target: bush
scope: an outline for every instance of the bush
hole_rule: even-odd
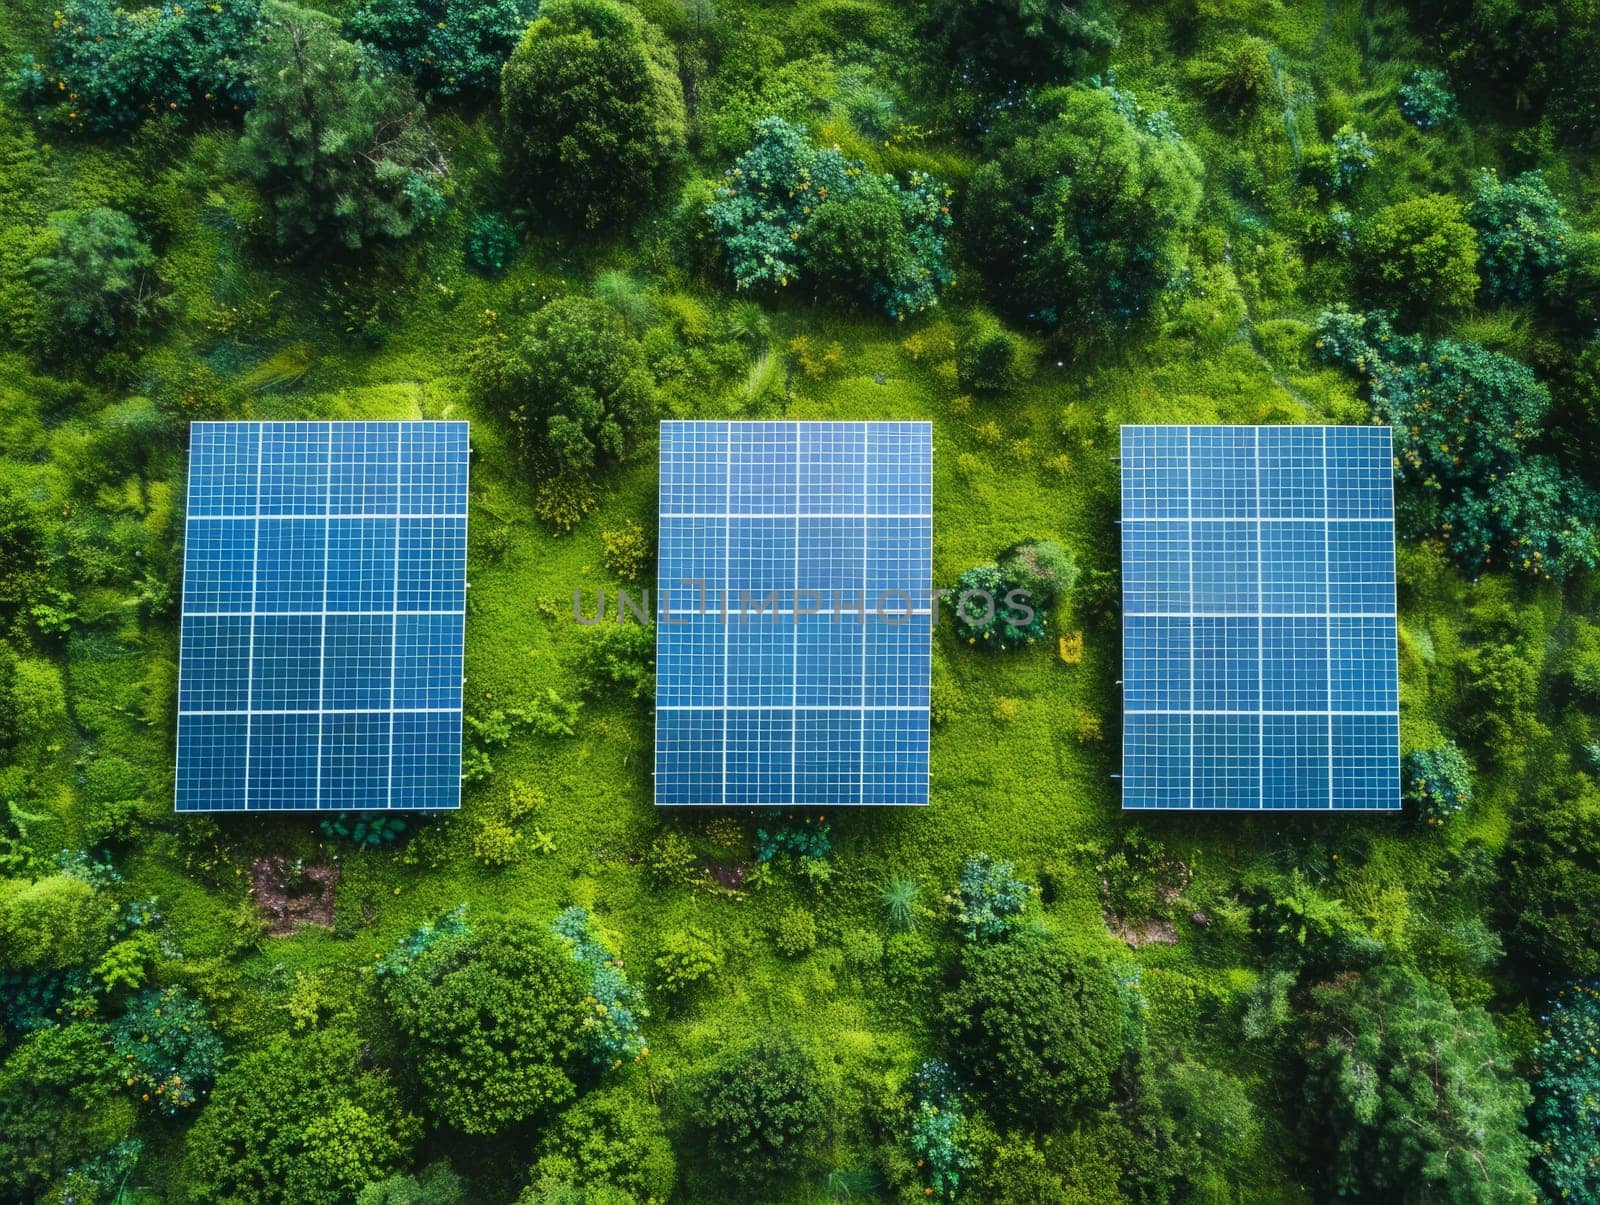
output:
[[[933,0],[923,8],[925,34],[937,45],[943,46],[962,76],[974,75],[984,84],[1002,89],[1015,82],[1038,82],[1078,74],[1115,47],[1119,39],[1112,13],[1102,0],[1092,0],[1076,5],[1035,5],[1026,0]]]
[[[1015,876],[1013,864],[982,854],[967,859],[963,865],[959,882],[951,898],[956,910],[957,926],[966,941],[991,941],[1008,934],[1026,906],[1032,892],[1031,887]]]
[[[789,958],[796,958],[808,953],[815,948],[818,938],[818,931],[814,915],[804,907],[792,906],[780,914],[773,931],[774,944],[779,953]]]
[[[24,98],[47,110],[51,120],[94,133],[133,126],[154,115],[175,112],[237,113],[251,98],[245,65],[258,27],[259,8],[255,0],[232,0],[212,5],[124,7],[111,0],[66,0],[51,23],[48,63],[39,65],[30,54],[23,57],[17,83]]]
[[[181,1178],[182,1199],[202,1205],[222,1200],[256,1201],[269,1205],[338,1205],[353,1198],[362,1185],[385,1177],[405,1161],[422,1128],[415,1117],[404,1110],[399,1095],[383,1075],[362,1068],[363,1043],[355,1034],[328,1029],[295,1040],[281,1035],[245,1055],[220,1075],[213,1096],[188,1134]]]
[[[1489,1017],[1480,1009],[1457,1010],[1447,994],[1410,970],[1382,965],[1349,982],[1338,981],[1312,990],[1321,1012],[1313,1024],[1314,1040],[1305,1043],[1305,1131],[1315,1162],[1332,1170],[1335,1192],[1374,1199],[1419,1194],[1455,1201],[1488,1203],[1531,1198],[1533,1189],[1526,1170],[1531,1147],[1520,1131],[1529,1089],[1515,1074]]]
[[[737,288],[783,289],[806,280],[818,296],[874,303],[894,318],[931,308],[952,276],[945,257],[945,238],[950,228],[949,189],[925,174],[913,172],[904,187],[891,177],[868,173],[860,162],[846,159],[837,148],[817,149],[806,140],[805,129],[774,116],[757,122],[753,144],[724,175],[706,211],[711,237],[722,252],[724,267]]]
[[[1467,216],[1478,233],[1479,258],[1485,291],[1491,299],[1515,304],[1525,302],[1544,290],[1550,277],[1567,266],[1568,245],[1574,234],[1540,171],[1527,171],[1503,183],[1492,170],[1480,171],[1475,183],[1475,196]]]
[[[1045,91],[1038,99],[1039,124],[993,146],[969,183],[961,226],[969,257],[981,267],[996,304],[1031,323],[1087,336],[1109,335],[1147,317],[1161,296],[1180,279],[1186,264],[1185,242],[1197,215],[1201,192],[1199,160],[1160,114],[1144,114],[1125,93],[1108,88],[1077,87]],[[1073,187],[1063,193],[1058,184],[1072,179]]]
[[[722,964],[722,957],[709,936],[697,929],[681,929],[668,934],[662,941],[654,961],[655,973],[651,982],[657,995],[669,999],[683,996],[717,972]]]
[[[650,433],[648,424],[654,409],[653,384],[645,365],[641,345],[602,302],[580,297],[562,297],[549,302],[529,317],[519,337],[491,336],[480,342],[471,368],[476,393],[508,421],[515,446],[531,468],[567,479],[580,479],[630,458]]]
[[[68,347],[82,339],[107,342],[154,314],[156,257],[131,218],[113,209],[100,208],[68,215],[52,222],[58,240],[52,251],[30,262],[27,274],[53,318],[52,330],[60,343]]]
[[[1398,101],[1400,109],[1405,118],[1418,128],[1425,131],[1435,129],[1454,120],[1457,113],[1456,99],[1445,73],[1439,70],[1423,69],[1413,72],[1398,90]]]
[[[566,942],[570,954],[583,969],[586,981],[582,1037],[594,1066],[601,1069],[616,1069],[626,1061],[635,1063],[649,1054],[637,1022],[649,1014],[626,977],[622,959],[604,940],[586,909],[575,906],[565,909],[556,919],[552,930]]]
[[[746,1188],[756,1188],[799,1179],[829,1137],[831,1108],[820,1083],[814,1063],[789,1038],[769,1036],[746,1048],[723,1057],[704,1082],[698,1094],[697,1120],[706,1130],[711,1166],[721,1168],[730,1179]]]
[[[970,943],[963,949],[959,982],[945,996],[940,1017],[950,1033],[954,1060],[972,1084],[981,1085],[995,1114],[1055,1126],[1079,1110],[1108,1100],[1112,1073],[1121,1060],[1124,1041],[1124,1009],[1115,979],[1103,964],[1081,959],[1052,934],[1030,929],[999,943]]]
[[[988,314],[977,313],[969,320],[957,339],[957,380],[963,388],[982,394],[1004,393],[1018,388],[1025,383],[1029,374],[1030,353],[1025,343]]]
[[[1548,1200],[1588,1201],[1600,1197],[1600,1058],[1600,987],[1580,981],[1558,989],[1548,1011],[1540,1019],[1539,1040],[1533,1054],[1533,1104],[1529,1113],[1530,1133],[1539,1145],[1532,1169]]]
[[[955,593],[954,622],[957,636],[969,643],[997,652],[1009,651],[1045,638],[1046,610],[1032,603],[1024,587],[995,564],[971,568],[958,577]]]
[[[676,1161],[656,1106],[630,1089],[615,1087],[592,1092],[566,1111],[545,1137],[542,1155],[534,1170],[536,1183],[562,1182],[589,1193],[602,1186],[630,1194],[627,1199],[640,1202],[665,1202],[671,1197],[677,1177]]]
[[[1377,153],[1371,141],[1365,133],[1346,125],[1335,134],[1328,145],[1309,154],[1305,164],[1305,177],[1326,197],[1338,196],[1347,192],[1371,169],[1377,158]]]
[[[633,582],[638,580],[648,567],[652,554],[652,549],[642,528],[636,523],[628,521],[622,527],[603,530],[601,534],[602,546],[602,559],[607,569],[624,581]]]
[[[589,983],[563,943],[545,928],[522,920],[487,919],[474,922],[470,931],[448,931],[425,941],[405,963],[384,977],[383,994],[420,1081],[426,1106],[434,1118],[467,1134],[490,1134],[541,1115],[574,1099],[575,1089],[570,1073],[577,1056],[588,1011],[582,1000]]]
[[[1406,801],[1416,808],[1418,816],[1429,826],[1440,826],[1472,802],[1472,784],[1470,768],[1460,749],[1451,741],[1437,748],[1415,751],[1407,755],[1402,772]]]
[[[630,6],[611,0],[545,0],[538,19],[531,24],[502,70],[503,124],[528,174],[532,189],[552,215],[571,216],[590,230],[625,219],[653,194],[667,167],[682,151],[686,135],[685,105],[672,47],[660,31]]]
[[[1505,852],[1505,884],[1502,895],[1508,944],[1528,962],[1559,978],[1600,976],[1600,938],[1590,921],[1593,901],[1600,898],[1600,793],[1589,779],[1582,777],[1545,789],[1536,797],[1525,801],[1515,813]]]
[[[1362,230],[1358,245],[1364,279],[1375,299],[1415,315],[1459,313],[1471,307],[1480,283],[1477,268],[1477,237],[1459,201],[1443,193],[1405,199],[1377,211]]]
[[[66,1025],[45,1027],[23,1039],[0,1066],[0,1191],[9,1200],[42,1200],[43,1191],[75,1165],[86,1164],[129,1136],[133,1122],[132,1109],[126,1102],[111,1097],[118,1070],[102,1023],[80,1021]]]
[[[538,0],[366,0],[350,15],[347,25],[351,37],[369,46],[374,60],[386,72],[401,72],[413,77],[423,91],[440,96],[491,90],[498,84],[501,68],[539,8]]]
[[[415,1175],[399,1174],[367,1184],[356,1197],[355,1205],[466,1205],[466,1183],[443,1162],[430,1165]]]
[[[1042,611],[1051,611],[1069,594],[1079,575],[1078,567],[1069,553],[1053,540],[1030,540],[1014,545],[1001,554],[997,566],[1003,578],[1014,588],[1025,592],[1030,603]]]
[[[519,250],[519,240],[515,230],[505,218],[495,212],[482,212],[474,215],[469,226],[465,247],[465,254],[468,267],[489,279],[497,279],[508,270]]]
[[[1257,36],[1244,36],[1224,46],[1217,57],[1201,66],[1197,77],[1202,91],[1216,108],[1241,115],[1253,113],[1281,94],[1272,60],[1272,46]]]
[[[1570,698],[1586,707],[1600,706],[1600,626],[1581,619],[1576,622],[1570,642],[1560,657],[1556,670],[1557,679]]]
[[[673,829],[661,833],[652,840],[644,856],[644,867],[651,880],[660,887],[695,882],[701,874],[698,856],[688,838]]]
[[[224,1050],[201,1003],[182,987],[143,991],[111,1031],[112,1048],[123,1063],[124,1083],[144,1103],[171,1117],[196,1103],[213,1082]]]
[[[322,14],[269,0],[263,34],[250,67],[256,101],[247,116],[240,151],[242,165],[259,187],[273,216],[277,243],[298,254],[331,244],[352,251],[382,240],[401,239],[432,222],[444,208],[445,161],[408,88],[397,80],[363,73],[358,49],[339,37],[337,23]]]
[[[0,964],[13,969],[63,970],[93,961],[109,944],[115,919],[114,904],[81,876],[62,873],[27,882],[18,880],[0,880]]]

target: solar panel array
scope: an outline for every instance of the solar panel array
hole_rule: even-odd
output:
[[[178,811],[442,809],[459,806],[467,495],[468,428],[465,422],[229,422],[192,424],[181,635],[176,796]]]
[[[841,806],[927,803],[931,627],[931,426],[924,422],[664,422],[661,429],[655,801],[659,805]],[[753,613],[773,593],[772,612]]]
[[[1392,445],[1388,427],[1268,426],[1124,426],[1121,439],[1124,717],[1122,789],[1124,809],[1394,810],[1400,808]]]

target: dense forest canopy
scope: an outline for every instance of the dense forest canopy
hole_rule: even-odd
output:
[[[9,2],[0,9],[0,1198],[19,1201],[638,1205],[714,1201],[1600,1201],[1600,380],[1600,9],[1545,0],[1158,0],[311,0]],[[658,419],[931,419],[936,584],[1032,596],[1029,614],[945,612],[933,636],[931,806],[818,814],[652,808],[654,634],[639,625],[573,623],[572,594],[654,586]],[[172,800],[188,424],[196,419],[470,419],[472,451],[463,808],[451,814],[175,815]],[[1383,423],[1394,429],[1402,748],[1399,817],[1121,814],[1116,432],[1138,423]]]

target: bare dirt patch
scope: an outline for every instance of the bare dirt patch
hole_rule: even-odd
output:
[[[1106,913],[1105,920],[1109,931],[1116,937],[1135,949],[1151,944],[1174,945],[1178,940],[1176,928],[1171,921],[1161,918],[1142,921],[1129,921]]]
[[[280,856],[255,858],[251,865],[252,888],[257,909],[267,921],[269,936],[287,936],[308,925],[315,925],[332,928],[334,923],[334,900],[341,873],[338,865],[307,866]]]

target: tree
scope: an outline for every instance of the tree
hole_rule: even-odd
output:
[[[613,224],[629,216],[655,191],[667,168],[682,151],[686,136],[685,104],[671,45],[660,31],[633,8],[614,0],[547,0],[502,70],[504,126],[526,169],[533,191],[552,216],[568,217],[587,229]]]
[[[1483,170],[1475,181],[1475,197],[1467,215],[1478,233],[1479,259],[1486,291],[1492,299],[1518,303],[1529,300],[1544,290],[1547,280],[1565,267],[1573,233],[1540,171],[1527,171],[1504,183],[1492,170]]]
[[[1117,45],[1118,35],[1112,15],[1102,0],[1070,5],[1027,0],[929,0],[924,6],[923,29],[944,48],[961,74],[975,74],[987,85],[999,87],[1012,82],[1041,82],[1076,75]]]
[[[1600,940],[1591,921],[1600,897],[1600,792],[1586,775],[1576,775],[1528,800],[1515,814],[1505,850],[1505,930],[1509,945],[1530,963],[1562,978],[1600,976]]]
[[[118,1070],[103,1023],[78,1021],[62,1026],[47,1026],[26,1037],[0,1066],[0,1191],[7,1200],[34,1200],[75,1163],[93,1158],[130,1136],[134,1113],[126,1100],[112,1096]]]
[[[375,61],[387,72],[402,72],[414,78],[424,93],[445,97],[467,92],[489,91],[498,84],[501,68],[539,8],[538,0],[366,0],[350,17],[346,28],[354,39],[369,46]]]
[[[1107,335],[1141,320],[1180,276],[1185,262],[1185,240],[1199,211],[1201,163],[1161,114],[1146,114],[1128,95],[1111,88],[1072,87],[1047,91],[1038,98],[1038,123],[992,149],[991,156],[972,176],[960,225],[970,258],[981,267],[996,304],[1035,324],[1081,335]]]
[[[154,313],[156,257],[131,218],[115,209],[98,208],[61,216],[51,223],[57,239],[54,249],[29,263],[28,275],[53,317],[58,342],[68,345],[81,340],[108,341]]]
[[[245,1055],[219,1076],[214,1093],[188,1135],[181,1183],[185,1199],[199,1205],[223,1200],[300,1205],[338,1205],[353,1198],[362,1186],[389,1174],[402,1164],[420,1134],[419,1120],[404,1110],[399,1095],[383,1074],[362,1069],[363,1043],[354,1033],[331,1028],[296,1039],[281,1035]]]
[[[553,474],[581,476],[628,460],[645,437],[654,406],[653,384],[645,365],[642,347],[610,309],[592,298],[562,297],[549,302],[530,317],[520,335],[501,340],[493,336],[481,343],[473,364],[473,381],[480,396],[508,418],[516,444],[526,461]]]
[[[1472,783],[1470,767],[1460,749],[1451,741],[1436,748],[1412,751],[1404,760],[1402,772],[1405,800],[1414,806],[1425,823],[1434,826],[1442,824],[1470,803],[1472,798]]]
[[[1593,1201],[1600,1198],[1600,1061],[1594,1054],[1600,1047],[1600,989],[1591,983],[1576,982],[1558,989],[1548,1011],[1540,1018],[1540,1038],[1533,1055],[1533,1105],[1529,1113],[1530,1131],[1540,1148],[1533,1164],[1535,1175],[1549,1200]]]
[[[1470,308],[1480,284],[1477,269],[1477,238],[1458,199],[1442,193],[1405,199],[1376,211],[1360,234],[1358,248],[1365,279],[1376,302],[1396,306],[1412,315],[1456,313]]]
[[[1244,36],[1225,45],[1215,58],[1202,64],[1198,73],[1198,83],[1212,104],[1227,113],[1252,114],[1275,96],[1282,95],[1273,63],[1271,46],[1260,37]]]
[[[111,1045],[122,1062],[120,1068],[127,1087],[156,1110],[172,1117],[195,1104],[213,1083],[224,1050],[201,1003],[182,986],[141,991],[125,1015],[111,1027]]]
[[[604,1186],[629,1193],[634,1200],[664,1202],[670,1198],[677,1179],[676,1161],[656,1105],[627,1088],[614,1087],[591,1092],[566,1111],[545,1136],[542,1155],[534,1170],[535,1184],[563,1183],[590,1188]]]
[[[260,188],[274,217],[276,238],[284,248],[303,253],[332,245],[353,251],[385,239],[399,239],[430,223],[443,210],[446,163],[406,84],[363,71],[359,49],[339,37],[337,23],[322,14],[270,0],[264,9],[264,32],[250,68],[256,94],[240,146],[242,164]]]
[[[710,1157],[736,1183],[748,1187],[779,1183],[796,1176],[815,1159],[818,1147],[826,1141],[830,1128],[830,1107],[811,1059],[787,1037],[769,1036],[724,1057],[707,1077],[700,1091],[697,1118],[706,1131]]]
[[[574,1099],[576,1089],[572,1079],[583,1021],[585,984],[579,966],[547,928],[520,920],[489,918],[474,922],[469,931],[446,933],[425,945],[403,969],[385,977],[384,996],[424,1089],[426,1106],[434,1118],[467,1134],[493,1134],[509,1126],[539,1116]]]
[[[1073,954],[1059,938],[1041,930],[1024,930],[1004,942],[967,944],[962,951],[959,982],[945,996],[940,1018],[949,1031],[954,1061],[971,1083],[984,1086],[991,1107],[999,1116],[1055,1125],[1080,1109],[1104,1102],[1110,1095],[1112,1074],[1121,1060],[1124,1041],[1124,1008],[1115,980],[1105,965]]]
[[[256,0],[229,0],[213,4],[124,6],[109,0],[66,0],[51,23],[48,62],[40,65],[31,54],[23,57],[17,81],[24,96],[62,125],[95,133],[133,126],[154,115],[181,112],[237,113],[251,98],[245,66],[260,11]]]
[[[1307,1042],[1304,1088],[1307,1139],[1318,1163],[1332,1171],[1332,1189],[1342,1195],[1384,1199],[1398,1196],[1488,1203],[1531,1198],[1533,1186],[1526,1171],[1531,1145],[1521,1133],[1522,1114],[1529,1100],[1528,1088],[1514,1073],[1489,1017],[1480,1008],[1458,1010],[1446,993],[1409,969],[1381,965],[1350,981],[1338,981],[1312,990],[1320,1011],[1312,1023],[1313,1040]]]

